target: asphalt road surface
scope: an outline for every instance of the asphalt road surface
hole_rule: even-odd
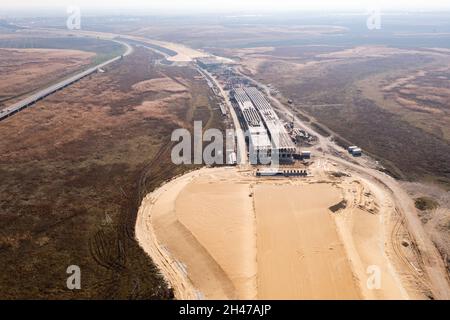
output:
[[[60,82],[43,89],[38,92],[33,94],[22,100],[0,111],[0,121],[9,117],[22,110],[27,108],[46,97],[55,92],[61,90],[70,85],[80,80],[85,77],[97,72],[97,70],[106,66],[112,63],[121,59],[122,55],[120,55],[107,61],[97,65]],[[132,53],[133,49],[130,45],[124,42],[113,40],[125,46],[127,50],[123,55],[126,56]]]

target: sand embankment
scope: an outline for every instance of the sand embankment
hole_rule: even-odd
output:
[[[391,229],[389,216],[384,215],[392,209],[389,203],[376,203],[382,195],[370,191],[371,186],[349,178],[335,179],[331,181],[318,181],[313,178],[301,179],[256,178],[251,171],[243,171],[233,168],[214,168],[195,171],[170,182],[148,196],[139,211],[136,234],[140,244],[156,262],[174,288],[177,298],[242,299],[400,299],[409,298],[401,277],[389,259],[388,236]],[[367,287],[368,266],[379,266],[382,278],[380,287],[374,290]],[[345,198],[349,204],[334,214],[329,208],[339,203]]]

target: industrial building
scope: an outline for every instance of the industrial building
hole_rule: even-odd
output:
[[[296,148],[285,128],[270,104],[259,90],[254,87],[246,87],[244,90],[258,111],[267,130],[272,143],[272,152],[276,151],[281,162],[293,162],[293,156],[296,152]]]
[[[256,172],[256,176],[259,177],[277,177],[281,176],[286,177],[307,177],[309,173],[305,170],[291,169],[287,170],[273,169],[267,169],[259,170],[259,168]]]
[[[257,161],[261,157],[266,157],[271,155],[271,142],[260,116],[250,99],[242,88],[236,88],[233,93],[233,97],[237,104],[241,118],[243,129],[247,133],[246,138],[249,148],[249,152]]]
[[[272,156],[272,154],[277,154],[280,162],[293,162],[296,148],[280,120],[269,103],[258,89],[254,87],[245,87],[243,88],[235,88],[232,95],[237,104],[242,120],[244,128],[248,133],[249,151],[251,156],[259,155],[268,156]]]

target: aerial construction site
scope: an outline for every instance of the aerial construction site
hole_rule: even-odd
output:
[[[243,136],[237,139],[237,150],[245,150],[245,156],[238,156],[237,167],[205,168],[193,171],[169,181],[145,197],[139,210],[136,226],[136,235],[140,244],[161,269],[178,299],[425,299],[431,292],[444,298],[449,296],[448,283],[443,284],[426,270],[431,267],[436,273],[444,272],[445,267],[432,258],[432,243],[408,231],[418,226],[418,219],[410,214],[411,202],[394,179],[377,170],[377,162],[367,157],[362,157],[361,149],[355,146],[345,149],[305,124],[280,105],[278,110],[285,120],[281,120],[270,101],[277,103],[257,82],[229,81],[230,67],[215,62],[213,68],[201,64],[213,90],[229,108],[225,115],[234,119],[234,125]],[[381,275],[382,279],[373,283],[373,272]],[[270,160],[262,165],[261,158]]]
[[[0,232],[0,299],[226,300],[450,300],[450,33],[449,14],[427,10],[388,14],[382,30],[369,28],[364,13],[335,10],[295,12],[279,1],[265,12],[252,0],[245,1],[246,9],[199,13],[206,7],[192,8],[194,1],[156,1],[120,9],[84,7],[52,12],[42,8],[0,15]],[[166,13],[143,8],[157,2],[169,7]]]

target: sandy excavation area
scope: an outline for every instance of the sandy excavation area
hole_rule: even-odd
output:
[[[361,297],[358,288],[358,283],[353,280],[353,274],[342,243],[339,238],[335,225],[327,208],[341,202],[341,196],[338,189],[328,184],[290,185],[282,185],[260,184],[255,187],[255,209],[257,214],[258,280],[258,297],[262,299],[280,298],[285,299],[356,299]]]
[[[347,176],[338,178],[256,178],[253,171],[233,168],[205,168],[187,174],[165,184],[144,199],[137,218],[136,235],[140,244],[158,265],[175,292],[176,298],[191,299],[404,299],[421,297],[408,281],[408,271],[401,270],[389,248],[389,235],[392,229],[390,214],[394,211],[386,199],[378,201],[383,195],[370,183]],[[381,275],[379,286],[375,288],[368,286],[369,276],[367,270],[374,266],[378,267]]]

